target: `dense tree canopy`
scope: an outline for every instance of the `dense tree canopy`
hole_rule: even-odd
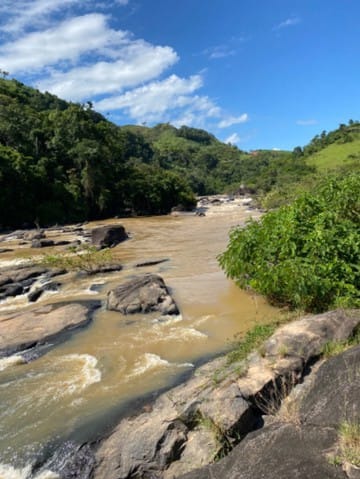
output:
[[[262,150],[246,153],[231,145],[222,143],[206,131],[185,126],[177,128],[167,123],[150,128],[143,126],[116,126],[94,110],[91,103],[79,104],[66,102],[48,93],[42,93],[15,80],[1,78],[0,83],[0,225],[7,227],[21,226],[25,223],[46,225],[128,214],[160,214],[169,212],[172,207],[180,204],[187,208],[194,206],[195,196],[226,192],[236,193],[242,184],[248,191],[263,195],[287,187],[312,174],[313,169],[306,164],[306,149],[299,148],[291,152]],[[320,135],[321,141],[341,140],[357,128],[359,123],[353,122],[339,133]],[[315,138],[312,143],[319,143]]]

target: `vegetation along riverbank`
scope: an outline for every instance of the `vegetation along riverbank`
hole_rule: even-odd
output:
[[[4,390],[0,411],[7,434],[14,417],[8,412],[14,406],[20,419],[27,417],[30,403],[36,428],[25,424],[23,438],[10,434],[0,453],[0,477],[82,479],[262,478],[359,478],[360,469],[360,294],[360,123],[352,120],[331,132],[318,134],[308,145],[289,151],[242,151],[199,129],[160,124],[152,128],[144,126],[116,126],[94,110],[91,104],[68,103],[48,93],[43,94],[14,80],[0,79],[0,222],[2,230],[0,256],[0,365],[2,384],[17,387],[19,402]],[[214,307],[209,315],[203,311],[216,293],[226,303],[226,288],[232,287],[218,268],[217,260],[227,276],[246,292],[240,301],[262,306],[233,342],[215,339],[213,323],[221,321],[233,334],[236,314],[224,315]],[[132,409],[131,417],[118,407],[139,397],[153,398]],[[192,291],[196,290],[199,314],[187,313]],[[230,241],[220,252],[211,243],[222,240],[231,226]],[[55,436],[44,423],[46,413],[59,428]],[[206,357],[217,355],[216,359],[196,367]],[[202,241],[200,248],[193,245],[194,237]],[[161,219],[148,217],[172,212]],[[179,242],[186,244],[180,256]],[[140,349],[140,341],[152,348]],[[93,332],[96,341],[85,339]],[[75,221],[77,225],[58,227]],[[153,375],[145,380],[144,371]]]

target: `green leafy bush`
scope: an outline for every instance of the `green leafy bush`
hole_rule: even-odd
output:
[[[318,312],[334,306],[360,306],[359,288],[360,280],[360,176],[355,174],[349,174],[344,177],[330,177],[319,186],[317,193],[306,193],[289,205],[264,215],[260,222],[251,221],[246,228],[236,228],[231,231],[229,244],[226,251],[218,257],[220,264],[228,276],[236,280],[241,287],[250,288],[267,296],[271,303]]]

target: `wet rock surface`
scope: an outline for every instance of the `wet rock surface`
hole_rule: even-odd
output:
[[[122,225],[108,225],[102,227],[94,228],[91,232],[91,241],[93,245],[101,249],[104,248],[111,248],[124,241],[128,239],[128,235],[125,229]]]
[[[33,248],[40,248],[51,247],[55,245],[55,243],[53,240],[47,239],[34,239],[33,241],[32,239],[31,246]]]
[[[33,291],[28,294],[28,298],[29,302],[35,302],[41,297],[44,292],[49,291],[58,291],[61,285],[61,283],[52,281],[48,281],[50,282],[46,283],[42,286],[37,288]]]
[[[165,258],[163,259],[156,259],[143,261],[136,264],[135,267],[139,268],[141,267],[145,267],[157,265],[162,263],[170,261],[170,259],[169,258]]]
[[[92,275],[104,273],[115,272],[120,271],[124,268],[121,264],[117,263],[115,264],[107,264],[94,266],[90,271],[84,272],[88,275]]]
[[[314,361],[319,357],[322,347],[330,340],[348,338],[360,323],[360,311],[335,311],[321,315],[308,317],[281,327],[265,344],[263,355],[252,353],[246,364],[246,370],[239,376],[239,365],[228,366],[225,358],[219,358],[198,369],[192,379],[160,396],[150,410],[131,418],[124,419],[101,444],[96,454],[96,466],[94,474],[95,479],[175,478],[185,474],[184,479],[213,478],[275,478],[345,478],[343,471],[330,464],[326,454],[337,442],[336,421],[323,417],[331,414],[330,404],[335,394],[340,400],[333,403],[334,411],[341,410],[345,395],[349,398],[348,411],[356,404],[356,413],[359,418],[359,377],[355,381],[350,373],[355,363],[360,363],[360,346],[324,363],[306,384],[314,384],[313,393],[300,384]],[[276,414],[285,396],[289,395],[292,388],[302,391],[301,400],[296,406],[296,414],[275,417],[267,427],[263,427],[264,417]],[[201,467],[211,463],[235,447],[234,453],[212,466]],[[319,427],[313,418],[320,413]]]
[[[157,311],[165,315],[178,314],[179,310],[168,289],[164,281],[160,276],[153,274],[148,274],[131,279],[127,282],[108,292],[107,302],[106,306],[108,310],[113,310],[121,312],[122,314],[145,313]]]
[[[5,270],[0,273],[0,300],[3,300],[9,297],[14,297],[19,295],[28,293],[33,284],[39,279],[43,279],[45,283],[49,282],[50,278],[66,273],[66,270],[62,269],[55,269],[51,270],[40,266],[26,266],[24,267],[17,268],[10,270]],[[43,291],[51,289],[51,286],[42,285],[37,289]],[[34,297],[39,298],[42,293],[38,294],[34,292]],[[33,291],[29,294],[32,295]]]
[[[91,301],[86,302],[63,304],[52,304],[37,308],[30,311],[2,314],[0,317],[0,357],[9,355],[23,350],[29,348],[38,347],[50,341],[56,341],[63,333],[71,331],[86,325],[91,321],[93,311],[100,306],[99,302]]]
[[[51,477],[51,473],[62,479],[71,479],[75,478],[80,479],[88,479],[90,476],[95,463],[95,458],[92,449],[87,445],[81,445],[71,441],[67,441],[61,445],[39,470],[36,471],[36,476],[44,475],[44,477]]]

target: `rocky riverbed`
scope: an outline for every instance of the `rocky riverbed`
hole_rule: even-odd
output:
[[[190,324],[186,318],[186,299],[178,292],[191,281],[205,284],[205,291],[197,289],[206,299],[198,308],[203,311],[222,282],[213,264],[210,274],[196,276],[193,272],[209,266],[209,259],[202,261],[198,250],[194,251],[184,271],[176,261],[173,244],[150,255],[142,249],[142,256],[126,256],[125,251],[133,248],[142,233],[135,230],[134,239],[131,231],[119,230],[119,242],[114,235],[113,224],[109,223],[109,236],[93,235],[88,225],[29,232],[15,232],[4,235],[0,277],[0,368],[6,372],[0,385],[18,384],[26,401],[17,414],[25,418],[31,404],[34,422],[39,432],[43,427],[44,409],[35,410],[35,404],[43,402],[53,423],[62,421],[66,427],[54,439],[47,431],[48,444],[32,446],[19,462],[0,464],[0,478],[63,478],[171,479],[177,477],[222,478],[293,477],[359,477],[357,467],[345,461],[335,465],[339,452],[338,426],[345,421],[359,421],[359,348],[354,348],[326,362],[320,354],[328,341],[342,341],[353,335],[360,322],[360,311],[339,311],[304,318],[282,326],[261,348],[239,363],[229,363],[225,355],[194,369],[196,360],[211,355],[203,345],[211,340],[210,320],[226,328],[227,319],[223,314],[229,299],[212,316],[204,314]],[[203,248],[208,247],[212,232],[218,230],[225,213],[234,216],[233,224],[237,224],[240,209],[242,222],[249,216],[258,217],[260,213],[249,208],[243,199],[221,198],[203,198],[198,210],[204,218],[177,212],[165,221],[172,225],[173,239],[179,237],[190,246],[194,230],[181,229],[182,221],[194,228],[205,226]],[[106,267],[70,274],[63,270],[27,264],[22,253],[29,251],[49,251],[67,255],[75,245],[91,243],[94,236],[97,248],[115,246],[116,261]],[[114,387],[121,382],[129,389],[131,379],[138,383],[136,392],[125,395],[127,406],[119,409],[117,403],[125,402]],[[258,315],[265,319],[266,308],[258,312],[261,299],[248,299],[234,287],[234,294],[239,294],[241,308],[248,301],[253,302]],[[173,382],[183,381],[177,388],[171,388],[171,381],[156,380],[159,370],[173,372]],[[135,360],[125,359],[128,349],[134,348],[143,334],[146,354],[135,349]],[[80,416],[85,405],[88,416],[94,415],[94,420],[79,423],[73,433],[76,410]],[[11,390],[3,400],[3,413],[11,425]],[[157,234],[150,219],[149,233],[157,246],[167,228]],[[146,382],[144,372],[153,372],[155,386]],[[96,343],[81,342],[92,329]],[[102,385],[101,393],[91,398],[90,389]],[[241,313],[237,306],[234,316],[251,315],[250,311]],[[106,336],[114,351],[110,358]],[[306,437],[306,447],[300,447],[302,437]],[[103,413],[95,410],[95,405],[102,405]],[[101,233],[106,233],[106,224],[100,225]],[[15,367],[24,368],[18,377]],[[171,346],[165,353],[164,340]],[[296,454],[289,455],[289,448],[296,449]],[[4,457],[12,457],[11,450]]]

